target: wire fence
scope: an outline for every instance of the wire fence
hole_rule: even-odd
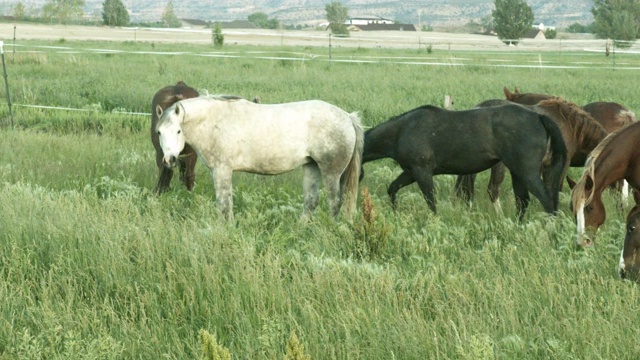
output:
[[[274,46],[303,46],[316,51],[303,52],[266,50],[250,52],[212,51],[210,47],[201,52],[176,51],[172,52],[152,51],[130,51],[108,48],[88,48],[77,46],[17,44],[17,39],[48,39],[121,41],[192,43],[211,45],[211,29],[102,28],[49,25],[30,25],[25,27],[8,24],[0,24],[0,34],[12,34],[13,39],[4,41],[6,51],[115,54],[136,54],[166,56],[196,56],[267,60],[319,61],[366,63],[384,63],[423,66],[471,66],[570,69],[593,69],[604,65],[579,61],[556,64],[541,61],[539,54],[547,52],[580,52],[610,54],[640,54],[640,45],[632,44],[625,49],[615,48],[616,42],[604,39],[594,39],[586,35],[570,39],[520,39],[517,46],[509,46],[495,36],[467,34],[450,34],[415,31],[383,31],[353,32],[347,37],[338,37],[322,31],[283,31],[254,29],[250,30],[223,30],[226,44]],[[426,53],[466,51],[489,54],[494,53],[499,56],[510,53],[523,54],[534,54],[534,58],[522,63],[511,63],[502,59],[490,59],[481,63],[474,59],[466,59],[462,57],[404,56],[390,56],[352,55],[342,57],[331,54],[331,48],[341,48],[424,49]],[[9,100],[6,105],[18,107],[68,111],[100,111],[96,109],[86,109],[30,104],[11,104]],[[617,64],[617,69],[640,70],[640,64]],[[114,111],[116,113],[134,116],[150,116],[150,113]],[[317,50],[324,48],[329,51]]]

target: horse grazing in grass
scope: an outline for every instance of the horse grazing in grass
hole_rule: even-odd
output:
[[[535,105],[520,105],[540,114],[545,115],[552,119],[560,129],[570,162],[566,166],[563,173],[566,173],[569,166],[584,166],[584,160],[580,160],[581,154],[589,154],[607,135],[606,130],[586,112],[575,104],[563,100],[557,97],[553,97],[541,101]],[[503,165],[497,164],[491,168],[491,176],[489,181],[488,190],[492,203],[498,207],[500,185],[504,179],[505,169]],[[469,200],[473,197],[473,190],[475,174],[458,176],[455,188],[458,195]],[[488,100],[477,105],[477,107],[500,106],[511,103],[508,100]]]
[[[549,118],[514,104],[496,107],[480,108],[463,111],[451,111],[432,106],[422,106],[397,116],[367,131],[365,137],[363,163],[383,158],[391,158],[399,164],[403,171],[390,185],[388,189],[392,204],[396,206],[396,193],[403,187],[417,182],[431,210],[436,211],[433,176],[440,174],[470,174],[485,170],[502,161],[511,173],[519,219],[522,220],[529,202],[529,192],[539,199],[546,212],[551,213],[557,210],[559,189],[567,157],[561,134],[554,122]],[[552,181],[546,186],[539,175],[542,168]],[[552,153],[550,165],[545,164],[549,139]]]
[[[619,266],[619,274],[624,279],[628,278],[636,281],[640,281],[640,191],[634,190],[633,195],[636,204],[629,212],[626,219],[626,233],[621,254]]]
[[[183,81],[179,81],[176,85],[167,86],[157,91],[152,100],[151,109],[151,123],[150,132],[151,140],[156,152],[156,164],[159,170],[159,177],[154,190],[158,194],[168,190],[173,174],[173,168],[163,166],[163,154],[156,128],[158,121],[158,116],[155,110],[158,107],[164,110],[177,101],[189,98],[193,98],[199,96],[198,91],[186,85]],[[195,181],[195,167],[197,160],[197,155],[190,145],[186,144],[180,155],[178,161],[181,180],[189,191],[193,189]]]
[[[211,172],[214,181],[217,206],[228,220],[233,221],[232,172],[237,171],[269,175],[281,174],[302,166],[303,170],[304,207],[303,216],[310,214],[318,205],[320,182],[324,185],[332,215],[337,216],[341,208],[343,195],[347,197],[345,213],[349,216],[355,211],[364,137],[359,117],[354,113],[350,114],[331,104],[318,100],[266,105],[254,103],[241,98],[210,96],[178,101],[164,111],[159,107],[155,108],[159,119],[156,129],[164,155],[164,164],[172,167],[187,142],[193,147]]]
[[[637,121],[634,113],[619,103],[598,101],[586,104],[581,108],[586,112],[595,120],[600,123],[607,133],[611,133]],[[505,86],[504,91],[506,100],[524,105],[536,105],[545,100],[552,99],[560,99],[559,97],[551,95],[531,93],[520,93],[517,86],[512,94]],[[575,164],[584,164],[588,155],[581,152],[572,160],[572,166],[584,166]]]
[[[636,122],[621,129],[607,136],[592,152],[588,159],[582,176],[572,189],[571,208],[577,223],[577,244],[584,246],[593,246],[598,227],[605,221],[606,213],[601,197],[603,190],[618,180],[624,179],[635,189],[640,189],[640,122]]]

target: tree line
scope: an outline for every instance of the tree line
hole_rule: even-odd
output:
[[[595,21],[591,24],[585,25],[574,23],[566,29],[571,32],[591,32],[598,38],[611,39],[617,47],[629,47],[640,35],[640,2],[636,0],[595,0],[591,10]],[[507,44],[516,44],[531,29],[534,19],[534,13],[525,0],[495,0],[493,13],[480,21],[483,29],[495,32],[500,39]],[[18,20],[39,18],[45,21],[66,24],[80,21],[83,17],[85,0],[48,0],[41,10],[41,14],[36,15],[34,10],[28,11],[22,1],[13,6],[13,15]],[[121,0],[105,0],[102,5],[102,24],[110,26],[126,26],[130,24],[129,12]],[[332,33],[348,36],[349,32],[345,24],[349,18],[348,9],[339,0],[325,5],[326,16]],[[269,18],[265,12],[257,12],[248,16],[248,20],[260,28],[272,29],[283,28],[278,18]],[[169,0],[158,23],[153,25],[168,27],[181,27],[181,22],[175,12],[173,0]],[[556,33],[552,29],[544,34],[551,39]]]

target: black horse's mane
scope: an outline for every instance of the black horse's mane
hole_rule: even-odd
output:
[[[441,111],[446,111],[448,110],[432,105],[423,105],[416,108],[412,109],[388,119],[387,122],[390,125],[400,119],[411,113],[422,110]],[[376,128],[374,127],[370,129],[368,129],[365,133],[370,133],[370,132]]]

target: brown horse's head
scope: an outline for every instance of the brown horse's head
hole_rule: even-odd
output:
[[[570,206],[577,224],[577,245],[586,247],[593,246],[598,228],[604,223],[606,216],[604,205],[601,199],[601,190],[596,189],[592,174],[585,172],[581,179],[572,186],[572,196]]]
[[[517,86],[512,94],[506,86],[503,90],[505,95],[506,100],[517,103],[523,105],[537,105],[540,101],[552,98],[555,98],[555,96],[543,94],[529,93],[520,93]]]
[[[623,279],[627,278],[636,281],[640,281],[640,191],[634,190],[633,194],[636,204],[629,213],[626,220],[626,232],[619,264],[619,274]]]

